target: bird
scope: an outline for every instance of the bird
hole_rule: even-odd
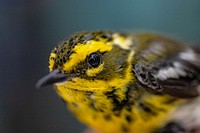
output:
[[[69,109],[79,121],[85,124],[89,127],[101,133],[196,133],[200,132],[200,47],[194,44],[190,44],[184,41],[160,33],[148,32],[130,32],[94,31],[77,32],[67,39],[60,43],[51,51],[49,59],[49,71],[51,72],[39,80],[36,84],[37,89],[53,84],[56,92]]]

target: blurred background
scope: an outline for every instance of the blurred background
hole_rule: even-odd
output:
[[[190,42],[200,42],[200,0],[170,0],[166,1],[162,0],[128,0],[124,1],[118,0],[103,0],[99,1],[91,0],[30,0],[0,0],[0,88],[0,133],[81,133],[86,127],[78,122],[67,110],[64,105],[55,93],[51,86],[37,91],[34,86],[36,81],[41,77],[48,73],[48,57],[51,50],[59,42],[75,32],[89,30],[98,30],[103,29],[116,31],[121,30],[135,31],[139,30],[156,31],[170,35],[184,40]]]

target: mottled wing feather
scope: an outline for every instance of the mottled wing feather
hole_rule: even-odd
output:
[[[135,74],[138,80],[142,85],[146,86],[148,90],[151,90],[155,92],[167,93],[168,94],[177,97],[186,98],[195,97],[199,95],[198,89],[200,84],[200,54],[196,51],[192,49],[188,49],[184,51],[183,51],[168,59],[149,62],[137,62],[133,67],[133,71]]]

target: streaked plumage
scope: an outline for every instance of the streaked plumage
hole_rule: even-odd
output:
[[[49,66],[51,73],[39,81],[37,85],[39,87],[49,84],[55,83],[57,92],[62,99],[66,102],[69,108],[79,120],[91,127],[96,129],[104,133],[109,133],[113,132],[118,133],[187,133],[194,131],[198,132],[200,125],[200,105],[199,99],[200,69],[200,47],[188,45],[184,43],[158,34],[148,33],[125,33],[99,32],[85,32],[76,34],[56,47],[51,53],[49,60]]]

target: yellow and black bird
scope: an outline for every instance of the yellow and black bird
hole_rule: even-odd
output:
[[[196,133],[200,132],[200,47],[189,45],[181,41],[158,34],[150,33],[125,33],[98,31],[96,32],[83,32],[74,35],[60,44],[52,50],[49,60],[49,64],[50,74],[39,80],[36,86],[39,88],[48,85],[54,84],[56,92],[66,102],[68,107],[80,121],[84,123],[93,129],[95,129],[101,133]]]

